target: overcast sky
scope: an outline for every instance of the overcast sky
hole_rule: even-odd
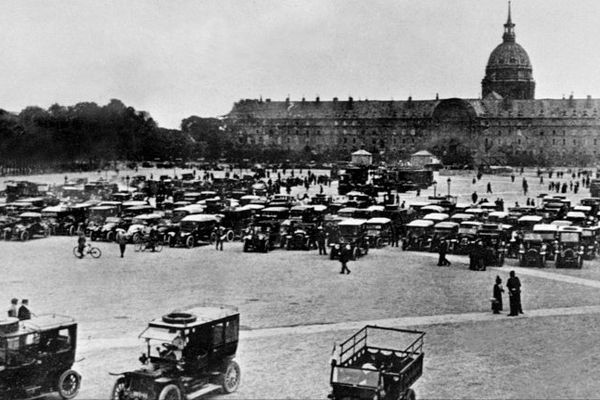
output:
[[[29,104],[47,107],[56,102],[67,105],[89,100],[104,105],[112,98],[117,98],[137,109],[147,110],[162,127],[177,128],[183,118],[192,115],[207,117],[225,115],[240,98],[270,98],[277,100],[319,97],[323,100],[352,96],[356,99],[423,99],[455,97],[476,98],[480,96],[481,82],[489,54],[500,43],[507,12],[506,0],[300,0],[296,1],[274,0],[123,0],[113,1],[91,0],[11,0],[4,2],[0,14],[0,108],[17,112]],[[514,0],[512,8],[517,40],[529,53],[533,66],[537,98],[560,98],[574,91],[575,97],[600,96],[600,0]]]

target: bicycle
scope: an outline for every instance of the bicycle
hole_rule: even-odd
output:
[[[152,246],[150,241],[148,240],[140,240],[134,243],[134,251],[138,252],[143,251],[141,252],[148,250],[155,252],[161,252],[163,248],[163,244],[159,241],[155,241],[153,246]]]
[[[89,244],[87,244],[83,250],[82,254],[84,256],[88,254],[93,258],[96,258],[94,259],[100,258],[101,254],[102,254],[100,249],[96,247],[93,247]],[[73,249],[73,253],[75,257],[79,258],[83,258],[79,252],[79,246],[75,246]]]

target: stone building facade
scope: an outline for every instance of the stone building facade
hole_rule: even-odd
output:
[[[534,99],[535,83],[533,79],[531,62],[525,50],[517,43],[509,9],[508,21],[504,26],[503,42],[491,53],[482,83],[482,99],[461,99],[457,98],[425,100],[384,101],[355,100],[351,97],[345,100],[322,101],[318,97],[313,101],[304,99],[300,101],[242,100],[234,104],[233,108],[224,119],[226,130],[234,143],[259,149],[266,148],[327,155],[332,159],[348,158],[351,152],[362,148],[389,160],[405,159],[417,150],[428,149],[448,163],[460,163],[464,157],[477,164],[515,163],[549,165],[593,164],[600,151],[600,99],[584,98]]]

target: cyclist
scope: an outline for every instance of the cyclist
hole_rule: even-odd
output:
[[[84,233],[80,231],[79,233],[78,242],[78,247],[79,257],[80,259],[84,257],[84,252],[86,244],[86,238]]]

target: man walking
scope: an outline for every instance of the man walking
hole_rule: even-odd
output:
[[[508,280],[506,285],[508,289],[510,308],[510,312],[507,316],[516,316],[523,313],[521,305],[521,300],[520,296],[521,292],[521,284],[519,278],[516,276],[514,271],[510,271]]]
[[[343,273],[350,274],[351,272],[347,266],[347,262],[349,261],[350,257],[350,245],[346,245],[341,247],[340,252],[339,259],[342,267],[340,273],[341,274],[345,274]]]
[[[119,246],[120,252],[120,257],[123,258],[126,248],[127,242],[127,238],[124,231],[119,231],[117,235],[117,241]]]
[[[442,239],[439,244],[438,252],[439,252],[438,266],[449,266],[452,264],[446,259],[446,255],[448,248],[448,244],[446,240]]]

